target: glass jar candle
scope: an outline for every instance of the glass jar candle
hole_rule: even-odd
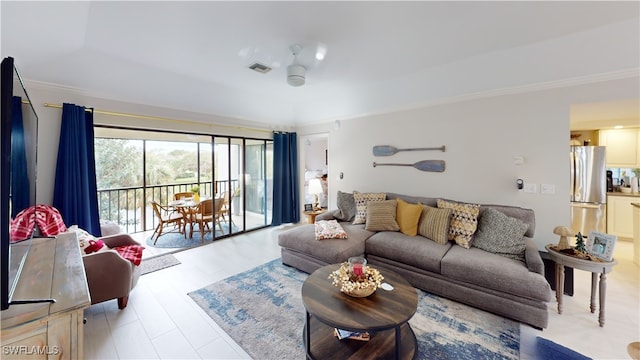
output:
[[[350,272],[355,275],[361,278],[364,274],[366,269],[367,260],[363,257],[352,257],[348,259],[349,267]]]

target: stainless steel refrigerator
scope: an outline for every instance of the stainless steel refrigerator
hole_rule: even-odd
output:
[[[570,165],[571,227],[576,233],[580,232],[587,237],[590,231],[596,231],[606,233],[606,167],[605,152],[606,148],[603,146],[571,146],[570,157]]]

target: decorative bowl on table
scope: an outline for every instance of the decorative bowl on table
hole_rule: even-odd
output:
[[[334,286],[338,287],[340,291],[350,296],[360,298],[372,295],[382,283],[383,277],[378,270],[366,265],[366,260],[359,258],[354,261],[352,257],[349,262],[344,263],[336,270],[329,275]]]

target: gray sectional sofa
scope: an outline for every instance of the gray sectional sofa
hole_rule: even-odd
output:
[[[474,247],[464,248],[451,241],[441,244],[419,235],[409,236],[397,231],[367,231],[364,224],[354,225],[349,222],[340,222],[347,235],[347,239],[333,239],[315,240],[315,224],[302,225],[281,233],[278,240],[283,263],[309,273],[328,264],[344,262],[350,257],[364,255],[372,266],[390,269],[402,275],[415,287],[456,301],[528,324],[536,328],[546,328],[548,324],[547,302],[551,299],[551,288],[544,276],[544,265],[534,241],[535,217],[533,210],[511,206],[493,205],[481,205],[479,220],[488,207],[521,221],[528,225],[524,237],[524,261],[516,260]],[[401,199],[410,203],[436,206],[437,199],[387,193],[387,199]],[[341,214],[339,209],[317,216],[316,221],[333,219]]]

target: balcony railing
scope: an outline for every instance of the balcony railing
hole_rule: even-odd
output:
[[[157,225],[157,220],[150,205],[151,200],[162,204],[166,204],[173,200],[173,194],[181,192],[188,192],[197,184],[200,188],[200,195],[204,197],[211,197],[218,194],[222,194],[226,191],[235,192],[239,185],[238,180],[213,181],[214,186],[212,190],[212,182],[168,184],[148,186],[115,188],[98,190],[98,202],[100,219],[115,222],[127,233],[132,233],[153,230]]]

